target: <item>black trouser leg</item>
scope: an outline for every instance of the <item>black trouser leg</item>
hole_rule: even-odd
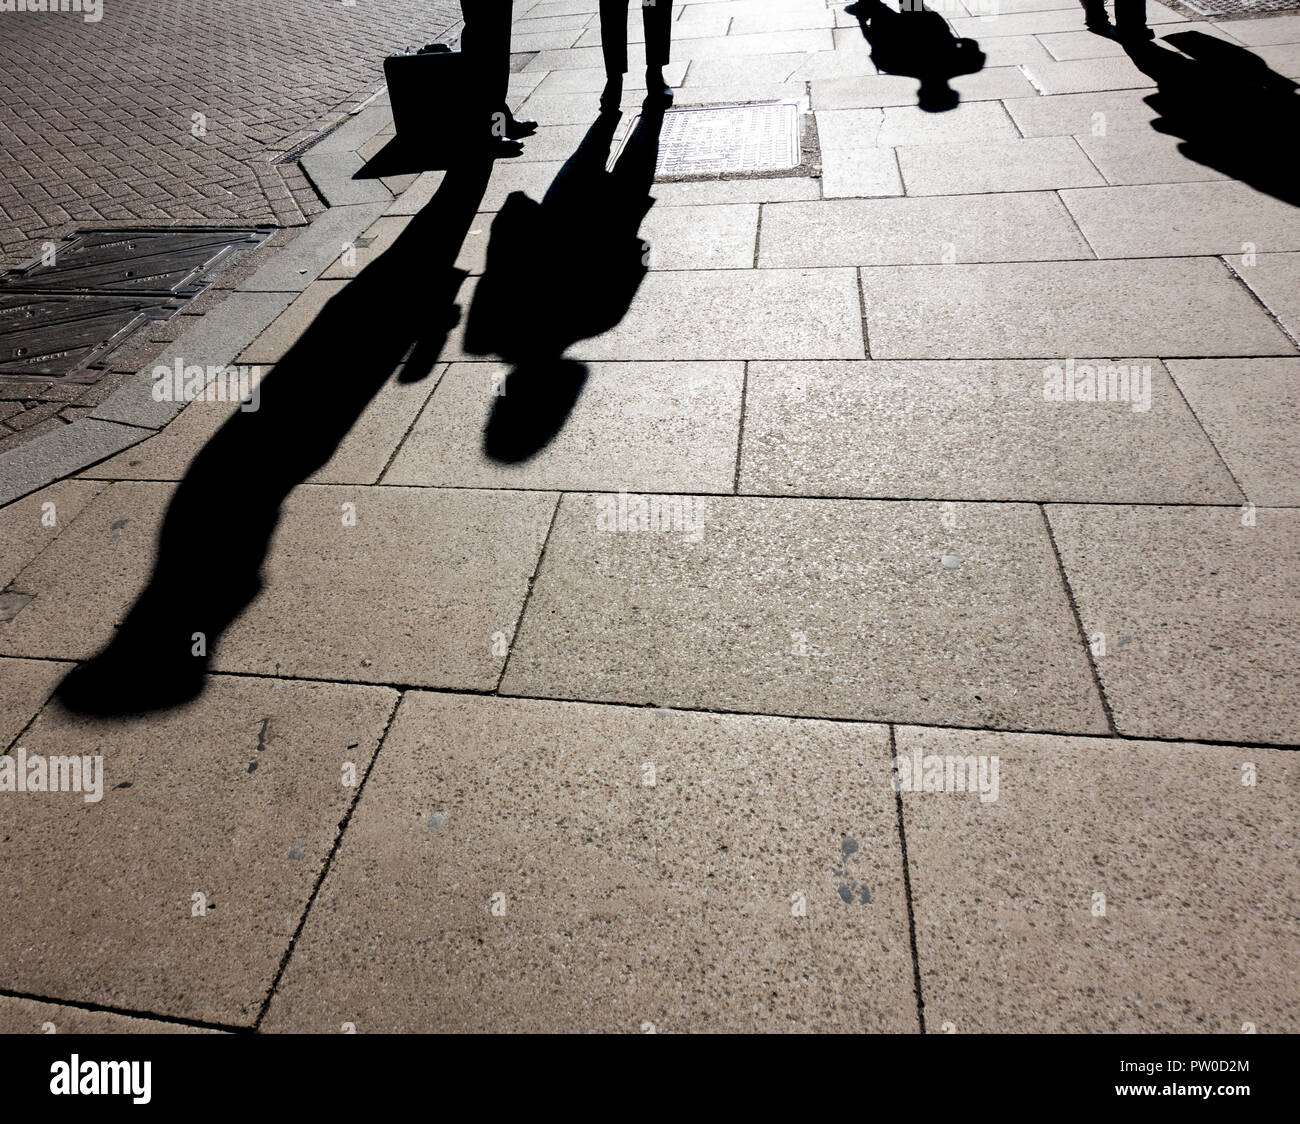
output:
[[[672,5],[671,0],[642,0],[643,22],[646,44],[646,59],[648,68],[662,68],[670,62]]]
[[[492,128],[492,115],[504,109],[508,90],[513,0],[465,0],[462,7],[465,20],[462,45],[468,70],[469,95],[473,103],[473,115],[487,129]]]

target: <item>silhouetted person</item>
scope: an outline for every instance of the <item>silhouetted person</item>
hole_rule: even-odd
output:
[[[510,194],[493,224],[485,272],[478,285],[467,320],[464,345],[470,354],[497,355],[514,366],[497,398],[484,435],[484,453],[500,462],[517,463],[538,453],[562,427],[586,380],[586,366],[563,357],[568,346],[611,330],[623,318],[648,270],[649,248],[637,232],[653,201],[649,193],[655,175],[663,103],[649,104],[610,173],[605,170],[619,115],[602,112],[555,178],[540,204],[520,192]]]
[[[949,85],[951,78],[981,70],[986,58],[975,40],[956,37],[944,16],[927,9],[919,0],[904,0],[905,10],[896,11],[879,0],[860,0],[844,10],[857,17],[864,36],[871,46],[871,59],[883,73],[916,77],[919,81],[918,104],[924,111],[937,112],[951,109],[959,105],[960,95]]]
[[[509,81],[512,14],[513,0],[461,0],[465,27],[460,40],[469,77],[471,112],[476,123],[471,134],[475,142],[503,156],[518,154],[519,145],[512,143],[535,133],[537,122],[515,119],[506,101]],[[456,112],[457,107],[430,107],[436,113]]]
[[[1146,0],[1114,0],[1115,24],[1113,28],[1108,18],[1104,0],[1082,0],[1085,16],[1085,26],[1095,33],[1123,41],[1142,41],[1154,38],[1154,33],[1146,25]]]
[[[1284,138],[1300,136],[1300,99],[1295,82],[1271,70],[1259,57],[1243,47],[1195,30],[1164,35],[1162,43],[1131,41],[1123,43],[1128,58],[1157,84],[1158,90],[1143,100],[1161,116],[1151,124],[1156,131],[1183,139],[1180,154],[1293,205],[1300,205],[1300,180],[1296,175],[1292,146]]]
[[[627,31],[629,0],[600,0],[600,23],[602,46],[606,75],[606,84],[600,100],[601,109],[606,112],[618,112],[622,97],[623,77],[628,68]],[[673,101],[673,91],[666,83],[662,71],[670,60],[671,40],[671,0],[640,0],[645,40],[647,104],[652,100],[666,106]]]

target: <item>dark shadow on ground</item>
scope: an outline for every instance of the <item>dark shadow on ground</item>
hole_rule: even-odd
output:
[[[1197,31],[1182,31],[1165,36],[1163,43],[1123,42],[1124,50],[1136,66],[1156,82],[1159,91],[1143,100],[1161,115],[1152,128],[1183,140],[1177,149],[1186,157],[1293,205],[1300,205],[1300,177],[1296,175],[1295,138],[1300,135],[1300,103],[1296,83],[1272,71],[1259,57],[1242,47]]]
[[[882,73],[913,77],[919,79],[918,106],[929,112],[940,112],[956,108],[961,96],[948,84],[952,78],[982,70],[986,57],[975,40],[956,37],[944,16],[926,8],[920,0],[902,0],[905,10],[897,11],[879,0],[859,0],[844,10],[856,18],[871,49],[871,59]]]
[[[259,409],[234,414],[196,456],[175,492],[161,526],[151,578],[109,646],[66,676],[56,696],[73,711],[102,715],[125,715],[160,709],[192,699],[200,693],[209,658],[192,655],[195,633],[202,634],[210,657],[224,631],[262,589],[261,570],[287,494],[326,463],[365,408],[391,377],[417,382],[430,372],[460,314],[454,298],[466,274],[454,264],[489,180],[491,161],[477,160],[450,170],[437,193],[392,244],[334,297],[261,383]]]
[[[518,463],[535,455],[559,432],[581,393],[588,371],[583,364],[562,357],[566,349],[578,341],[600,335],[617,325],[626,313],[648,270],[650,248],[637,233],[653,202],[649,193],[655,173],[663,112],[645,109],[611,172],[606,170],[619,115],[601,114],[555,178],[540,204],[518,191],[509,196],[492,226],[485,271],[477,286],[466,327],[465,350],[474,354],[499,356],[513,367],[495,401],[484,435],[484,453],[499,462]]]

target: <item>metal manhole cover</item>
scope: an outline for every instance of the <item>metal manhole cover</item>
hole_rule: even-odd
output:
[[[656,176],[719,175],[787,170],[798,167],[801,161],[799,107],[794,103],[767,104],[679,109],[666,112],[660,133]],[[635,133],[639,117],[628,128],[627,137]]]
[[[1300,0],[1180,0],[1184,6],[1203,16],[1225,16],[1293,11],[1300,9]]]
[[[236,230],[225,228],[163,228],[80,232],[52,247],[52,252],[26,266],[0,276],[0,375],[23,377],[66,377],[104,363],[108,354],[145,321],[167,319],[207,288],[213,271],[235,253],[259,245],[273,231],[270,227]]]

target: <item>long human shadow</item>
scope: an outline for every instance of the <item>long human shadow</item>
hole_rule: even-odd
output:
[[[926,8],[920,0],[903,0],[904,10],[895,10],[879,0],[859,0],[844,10],[856,17],[865,38],[871,47],[871,57],[880,72],[919,79],[918,106],[927,112],[943,112],[954,108],[960,103],[960,94],[949,85],[952,78],[982,70],[986,57],[975,40],[957,37],[944,16]]]
[[[1154,42],[1121,42],[1127,55],[1138,68],[1154,80],[1159,90],[1143,100],[1161,115],[1151,125],[1156,131],[1183,139],[1177,150],[1184,156],[1293,205],[1300,205],[1300,177],[1296,177],[1293,139],[1300,134],[1300,100],[1295,82],[1271,70],[1258,56],[1240,46],[1195,30],[1164,35],[1164,41],[1176,51]]]
[[[287,494],[327,463],[369,402],[396,373],[404,383],[427,377],[460,315],[454,299],[467,274],[454,263],[487,186],[492,162],[474,159],[448,171],[438,191],[388,248],[333,297],[261,383],[259,409],[234,413],[195,457],[173,495],[159,532],[153,569],[147,584],[107,648],[66,676],[56,696],[73,711],[102,715],[136,714],[177,705],[199,695],[210,657],[224,631],[262,589],[261,570]]]
[[[485,267],[467,317],[464,349],[473,354],[498,356],[513,366],[494,400],[483,438],[485,455],[500,462],[517,463],[536,455],[560,431],[580,395],[588,372],[583,364],[563,357],[573,343],[605,333],[622,321],[648,271],[649,247],[638,235],[640,224],[654,203],[650,193],[656,169],[663,111],[646,108],[610,172],[607,167],[619,114],[601,114],[554,179],[540,203],[517,191],[508,197],[492,226]]]

